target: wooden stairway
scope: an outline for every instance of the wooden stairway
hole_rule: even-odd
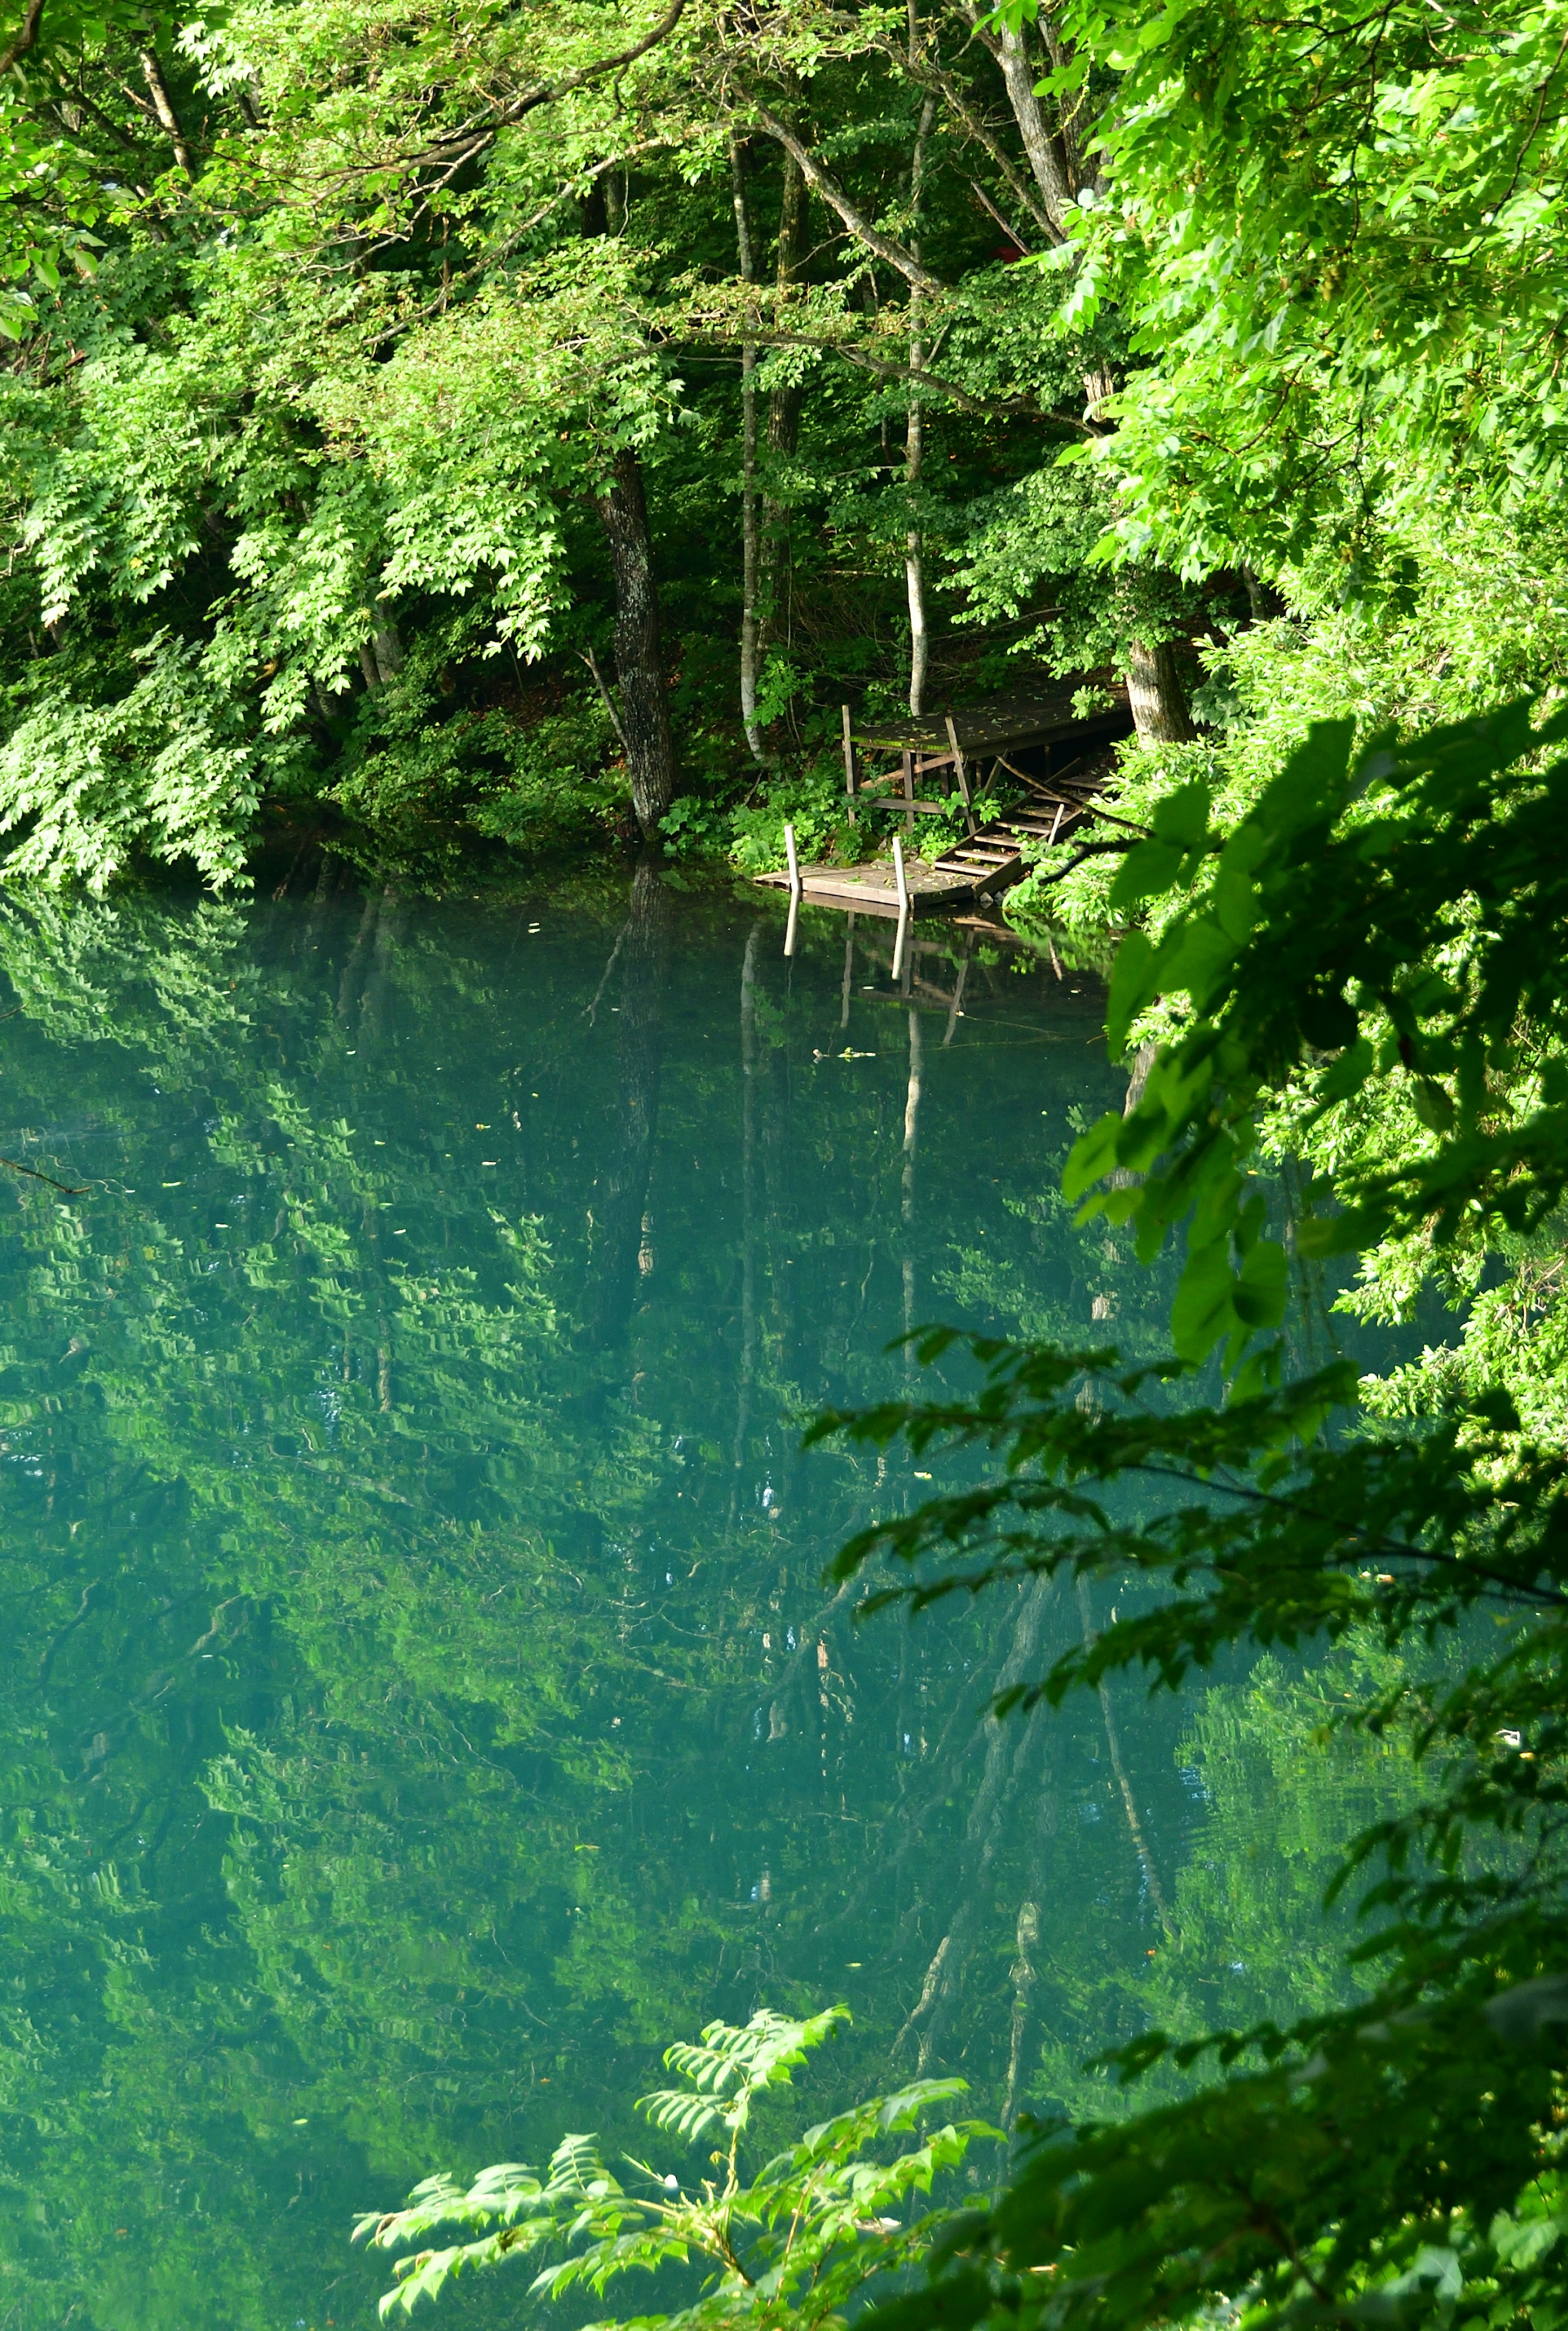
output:
[[[1025,842],[1050,842],[1060,839],[1088,815],[1094,814],[1091,802],[1065,794],[1049,793],[1036,784],[1030,788],[1043,796],[1039,803],[1020,805],[990,821],[933,862],[933,874],[970,881],[978,894],[1012,885],[1023,872],[1022,847]]]

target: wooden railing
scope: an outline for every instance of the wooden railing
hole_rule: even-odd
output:
[[[842,739],[846,794],[852,821],[860,807],[886,809],[903,816],[911,833],[917,814],[951,815],[954,788],[957,792],[971,834],[976,830],[974,796],[968,769],[951,714],[945,717],[948,751],[933,753],[900,748],[896,767],[880,771],[864,768],[852,737],[850,707],[841,707]],[[945,800],[925,799],[917,794],[916,781],[941,772],[950,772],[952,782]]]

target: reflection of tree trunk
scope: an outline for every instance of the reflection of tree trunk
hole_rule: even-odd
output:
[[[388,1004],[394,954],[405,918],[405,903],[395,882],[385,885],[361,1010],[362,1036],[369,1044],[378,1045],[385,1041],[388,1029]]]
[[[319,943],[322,928],[327,918],[337,884],[341,863],[329,849],[323,852],[317,881],[311,898],[309,912],[304,933],[304,947],[307,955],[311,954]]]
[[[1015,1935],[1016,1955],[1011,1973],[1015,1990],[1010,2037],[1009,2066],[1002,2119],[1003,2128],[1011,2131],[1015,2114],[1022,2067],[1023,2043],[1028,2027],[1030,1999],[1038,1975],[1031,1955],[1039,1942],[1040,1915],[1037,1904],[1026,1898],[1020,1906]]]
[[[641,465],[634,451],[622,447],[614,456],[611,479],[595,504],[610,550],[616,588],[615,656],[634,810],[647,844],[660,847],[660,821],[674,796],[676,768],[661,647],[660,612]]]
[[[670,903],[651,856],[643,855],[635,871],[623,949],[618,1053],[621,1085],[622,1140],[618,1156],[601,1185],[602,1259],[594,1324],[599,1341],[609,1346],[620,1342],[627,1333],[636,1294],[659,1102],[662,1000],[668,950]]]
[[[914,1324],[915,1295],[915,1266],[913,1242],[916,1194],[916,1155],[923,1071],[923,1037],[919,1011],[912,1006],[908,1013],[909,1065],[904,1125],[901,1206],[904,1332],[908,1337]],[[916,1361],[912,1345],[905,1344],[906,1371],[912,1370]]]
[[[991,1899],[990,1869],[1003,1832],[1004,1816],[1037,1729],[1037,1709],[1021,1726],[987,1716],[985,1767],[970,1809],[956,1888],[957,1909],[927,1968],[920,1996],[894,2044],[896,2048],[920,2024],[917,2075],[922,2077],[939,2049],[959,1994],[977,1923]],[[998,1695],[1016,1686],[1038,1661],[1052,1582],[1039,1575],[1023,1590],[1012,1644],[993,1687]]]
[[[755,970],[762,925],[754,923],[743,960],[740,994],[740,1019],[742,1069],[742,1251],[741,1346],[734,1458],[735,1475],[730,1505],[731,1526],[737,1513],[755,1362]]]
[[[1148,1042],[1140,1046],[1134,1058],[1124,1103],[1124,1116],[1130,1116],[1141,1102],[1150,1071],[1158,1052],[1158,1043]]]
[[[1158,1051],[1158,1045],[1151,1042],[1140,1046],[1132,1062],[1124,1103],[1123,1117],[1130,1117],[1141,1102],[1149,1074]],[[1117,1166],[1107,1178],[1114,1187],[1132,1187],[1142,1182],[1142,1175],[1124,1166]]]
[[[372,892],[366,896],[352,948],[340,977],[337,1004],[337,1015],[341,1025],[347,1025],[364,956],[370,941],[381,907],[381,893]]]
[[[973,947],[974,934],[966,931],[963,955],[956,971],[955,988],[951,998],[947,1020],[943,1039],[944,1049],[951,1045],[957,1018],[962,1013],[963,1000]]]
[[[1103,1676],[1097,1687],[1112,1769],[1120,1793],[1132,1839],[1142,1868],[1150,1898],[1167,1933],[1174,1932],[1170,1911],[1143,1829],[1131,1784],[1121,1755],[1120,1742],[1107,1683]],[[1097,1639],[1088,1582],[1080,1575],[1076,1582],[1085,1643],[1091,1646]]]
[[[1164,640],[1151,647],[1136,640],[1128,649],[1126,678],[1139,744],[1146,748],[1164,743],[1193,741],[1196,737],[1173,641]]]

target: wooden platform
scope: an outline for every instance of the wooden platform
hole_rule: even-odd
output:
[[[949,717],[963,756],[979,761],[999,755],[1069,741],[1080,750],[1128,734],[1133,725],[1123,692],[1112,707],[1080,718],[1072,709],[1072,690],[1059,694],[1014,693],[999,695],[939,718],[865,722],[851,718],[845,725],[854,747],[873,753],[911,753],[946,762],[952,752],[947,723]]]
[[[1103,821],[1139,837],[1146,831],[1099,805],[1112,742],[1133,727],[1124,702],[1084,719],[1074,716],[1070,696],[1001,696],[935,719],[857,725],[847,705],[841,709],[846,805],[851,821],[878,833],[877,815],[904,824],[906,879],[911,915],[949,912],[993,899],[1022,877],[1026,847],[1060,842],[1086,822]],[[898,919],[900,909],[891,855],[845,867],[800,867],[800,898],[804,902]],[[967,830],[961,841],[927,860],[915,857],[909,848],[920,814],[960,818]],[[755,878],[762,883],[790,890],[791,875],[783,870]],[[916,789],[936,776],[944,797],[924,799]],[[995,794],[1022,790],[1024,800],[996,808]],[[878,769],[869,756],[896,756],[895,767]]]
[[[804,867],[801,868],[803,901],[897,920],[899,910],[894,868],[890,858],[849,867]],[[913,857],[905,857],[906,880],[913,915],[944,912],[971,903],[976,895],[974,876],[970,871],[945,872]],[[782,871],[754,877],[759,884],[789,890],[791,878]]]

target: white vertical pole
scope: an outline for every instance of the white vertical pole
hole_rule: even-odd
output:
[[[900,910],[897,929],[896,944],[891,975],[894,982],[898,983],[902,978],[906,944],[911,920],[907,904]]]

